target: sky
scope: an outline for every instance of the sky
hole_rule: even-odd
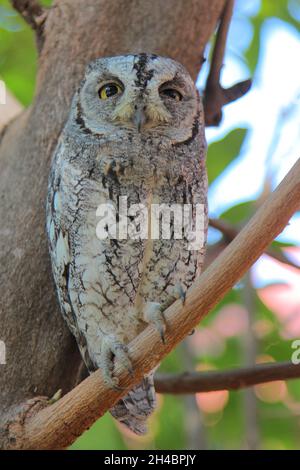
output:
[[[209,208],[211,217],[216,217],[234,204],[258,198],[262,191],[266,180],[270,183],[272,190],[276,187],[299,157],[300,133],[300,36],[299,31],[276,17],[265,21],[262,29],[261,46],[258,64],[253,80],[252,88],[246,96],[223,108],[223,120],[220,126],[207,129],[206,134],[208,143],[218,140],[235,128],[244,127],[248,129],[247,135],[238,158],[232,162],[223,174],[213,182],[209,190]],[[256,13],[261,1],[245,2],[238,0],[229,35],[226,55],[222,75],[222,85],[226,87],[251,76],[246,64],[243,60],[241,52],[248,47],[252,37],[252,28],[247,16]],[[300,214],[292,218],[290,223],[278,238],[280,241],[299,244],[300,232]],[[274,280],[272,273],[274,262],[262,258],[255,266],[257,273],[256,279]],[[289,3],[294,15],[300,16],[300,3],[293,0]],[[207,71],[207,65],[197,83],[202,90]],[[281,277],[276,270],[276,280],[283,278]],[[211,232],[210,237],[216,237],[216,233]]]

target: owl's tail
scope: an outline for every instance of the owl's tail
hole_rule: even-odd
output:
[[[114,406],[110,411],[113,417],[128,427],[130,430],[139,435],[145,434],[147,431],[146,421],[149,416],[153,412],[156,405],[156,401],[153,376],[155,374],[151,373],[143,379],[143,381],[133,389]]]

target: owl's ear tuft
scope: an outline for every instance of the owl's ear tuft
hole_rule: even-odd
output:
[[[94,60],[87,65],[85,71],[85,76],[86,76],[91,72],[97,68],[99,64],[99,61],[102,59],[96,59]]]

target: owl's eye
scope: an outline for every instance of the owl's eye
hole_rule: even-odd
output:
[[[181,101],[182,99],[182,95],[175,89],[169,88],[165,88],[167,89],[163,89],[160,91],[160,95],[162,95],[168,97],[177,101]]]
[[[116,83],[107,83],[99,89],[98,93],[101,100],[106,100],[111,97],[118,94],[122,93],[123,90],[122,89],[120,85]]]

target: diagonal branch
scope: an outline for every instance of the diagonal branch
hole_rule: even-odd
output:
[[[227,242],[231,242],[236,236],[238,234],[238,230],[228,222],[227,221],[222,219],[210,218],[209,221],[209,226],[221,232]]]
[[[115,367],[115,374],[119,377],[122,390],[109,390],[105,385],[100,370],[95,372],[57,402],[45,408],[16,426],[8,426],[3,440],[5,448],[47,449],[64,448],[68,446],[110,408],[114,405],[119,398],[140,381],[143,376],[150,371],[195,327],[238,281],[258,258],[275,237],[282,231],[298,207],[300,198],[300,160],[298,160],[279,186],[268,198],[238,235],[196,281],[188,292],[184,306],[178,301],[171,305],[165,312],[167,327],[164,345],[161,341],[160,336],[150,325],[128,345],[128,350],[134,366],[134,371],[131,376],[116,362]]]
[[[158,374],[155,378],[155,388],[158,393],[171,394],[192,394],[202,392],[206,392],[222,390],[237,390],[255,385],[279,380],[300,379],[300,364],[295,365],[291,362],[283,362],[281,363],[269,363],[256,365],[252,367],[235,369],[223,371],[191,372],[187,372],[179,374]]]
[[[214,228],[221,232],[224,238],[227,243],[231,242],[237,235],[239,231],[236,227],[225,220],[219,219],[209,218],[209,225]],[[282,250],[276,250],[271,246],[265,250],[265,254],[280,262],[297,269],[299,269],[299,265],[288,259]]]

